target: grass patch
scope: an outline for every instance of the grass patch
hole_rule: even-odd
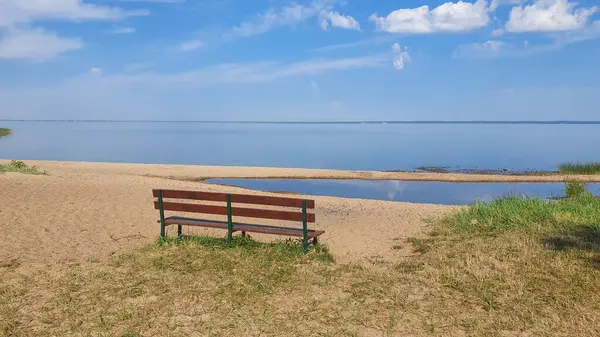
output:
[[[13,172],[28,174],[33,174],[37,175],[41,174],[45,174],[45,172],[40,170],[35,166],[29,166],[23,161],[12,160],[9,164],[0,164],[0,173]]]
[[[0,331],[9,336],[51,335],[136,336],[230,335],[319,336],[405,335],[416,336],[522,336],[600,336],[600,226],[600,201],[587,198],[546,202],[536,199],[505,198],[486,204],[478,204],[430,224],[437,235],[426,238],[409,240],[414,247],[424,246],[420,255],[395,262],[378,261],[377,265],[335,263],[324,245],[303,254],[299,242],[258,243],[250,238],[237,237],[230,246],[222,238],[198,237],[171,238],[127,254],[115,256],[107,263],[61,264],[32,271],[12,262],[0,268]]]
[[[8,128],[0,128],[0,137],[7,136],[12,134],[12,130]]]
[[[202,236],[195,235],[191,236],[183,236],[182,238],[172,237],[168,237],[164,239],[158,238],[156,243],[160,246],[166,246],[186,244],[191,244],[216,251],[227,250],[243,255],[254,254],[261,254],[268,255],[269,260],[285,261],[289,262],[298,259],[318,260],[325,262],[334,262],[333,256],[325,245],[319,244],[309,246],[309,252],[305,254],[300,240],[292,240],[269,242],[268,243],[256,241],[249,234],[245,237],[239,236],[234,236],[231,244],[228,244],[227,238],[220,238],[212,236]]]
[[[600,162],[588,162],[586,163],[564,163],[559,166],[559,172],[567,174],[576,174],[589,175],[600,174]]]
[[[443,223],[459,233],[484,234],[492,234],[501,230],[512,229],[521,229],[529,231],[540,230],[556,229],[576,225],[600,225],[600,200],[596,198],[566,199],[559,201],[547,201],[536,198],[506,197],[487,203],[477,203],[460,211],[451,217],[445,218]]]
[[[429,239],[424,239],[411,237],[406,239],[406,241],[412,245],[414,253],[415,252],[419,252],[417,253],[423,254],[429,251],[430,249],[430,244],[431,240]]]
[[[567,198],[589,198],[593,197],[592,193],[591,193],[587,190],[587,186],[584,182],[568,181],[566,182],[565,183],[565,188],[564,190]]]

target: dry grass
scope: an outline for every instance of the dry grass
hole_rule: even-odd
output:
[[[11,135],[12,134],[12,130],[8,128],[0,128],[0,137],[7,136]]]
[[[29,270],[9,261],[0,267],[0,331],[10,336],[55,335],[86,336],[188,336],[195,332],[199,335],[346,336],[436,335],[455,336],[600,336],[600,215],[600,202],[594,200],[562,201],[547,207],[535,201],[508,199],[467,209],[434,225],[431,237],[409,241],[421,255],[401,262],[357,265],[333,263],[324,247],[305,256],[298,245],[290,243],[262,244],[239,239],[232,247],[223,247],[222,241],[204,238],[180,243],[173,241],[152,245],[128,254],[113,257],[109,263],[102,262]]]

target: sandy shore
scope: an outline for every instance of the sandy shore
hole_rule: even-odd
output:
[[[0,221],[5,239],[0,246],[0,261],[16,261],[20,263],[43,264],[60,262],[101,260],[115,253],[145,245],[154,241],[159,234],[158,213],[153,208],[152,188],[161,188],[270,194],[231,187],[179,179],[196,179],[210,177],[232,177],[236,176],[259,177],[271,176],[284,177],[312,177],[319,176],[338,177],[338,171],[202,167],[92,163],[40,162],[26,161],[30,165],[35,165],[46,171],[48,175],[29,175],[17,173],[0,174]],[[425,225],[424,219],[437,217],[458,207],[327,197],[309,197],[316,200],[317,228],[325,230],[322,239],[330,248],[339,261],[355,261],[369,259],[393,260],[411,254],[410,248],[403,241],[408,237],[422,235]],[[353,178],[362,176],[360,172],[346,172],[344,177]],[[267,240],[279,237],[265,236],[256,239]],[[225,235],[222,230],[210,234]]]
[[[437,173],[363,171],[284,168],[219,166],[173,165],[141,164],[96,163],[88,162],[32,161],[31,161],[25,161],[30,165],[34,165],[49,171],[56,170],[62,172],[85,173],[114,174],[157,177],[184,180],[199,181],[210,178],[279,178],[336,179],[391,180],[414,181],[469,182],[563,182],[567,180],[590,182],[600,182],[600,175],[572,175],[560,174],[533,176],[477,174]],[[0,163],[5,163],[10,161],[0,159]]]

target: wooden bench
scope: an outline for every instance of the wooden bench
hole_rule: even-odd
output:
[[[153,189],[154,203],[154,208],[159,210],[161,229],[160,234],[162,239],[166,238],[165,227],[171,225],[178,225],[178,236],[182,237],[182,225],[224,229],[228,230],[228,242],[231,242],[233,232],[240,231],[244,237],[247,232],[279,235],[293,237],[302,237],[303,249],[307,251],[310,238],[312,244],[316,244],[319,236],[325,232],[321,230],[314,230],[306,228],[308,223],[315,223],[316,219],[314,212],[315,204],[314,200],[310,200],[254,195],[232,194],[208,192]],[[255,218],[290,221],[302,222],[303,228],[283,227],[234,222],[233,217]],[[219,215],[227,215],[227,221],[221,221],[175,216],[165,217],[165,211],[172,211]],[[249,204],[293,208],[293,211],[287,210],[278,210],[259,208],[234,207],[233,204]],[[221,202],[226,203],[221,205],[202,205],[204,204],[167,201],[163,199],[193,200],[202,201]],[[314,213],[309,213],[310,209]]]

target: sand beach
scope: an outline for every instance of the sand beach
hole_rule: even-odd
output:
[[[151,189],[156,188],[227,192],[271,194],[262,192],[201,182],[206,178],[220,177],[287,178],[384,178],[403,176],[398,174],[325,170],[231,167],[59,162],[27,161],[27,165],[34,165],[45,171],[47,175],[31,175],[8,173],[0,175],[0,221],[3,225],[3,234],[11,238],[0,246],[0,259],[36,263],[58,261],[102,259],[124,250],[131,249],[153,242],[158,234],[158,212],[153,209]],[[357,261],[367,258],[395,259],[411,252],[391,249],[400,239],[420,235],[425,224],[424,219],[437,217],[458,207],[316,196],[304,196],[316,201],[317,228],[326,231],[322,238],[339,261]],[[216,235],[223,235],[222,231],[217,231]],[[263,237],[268,241],[274,237]]]

